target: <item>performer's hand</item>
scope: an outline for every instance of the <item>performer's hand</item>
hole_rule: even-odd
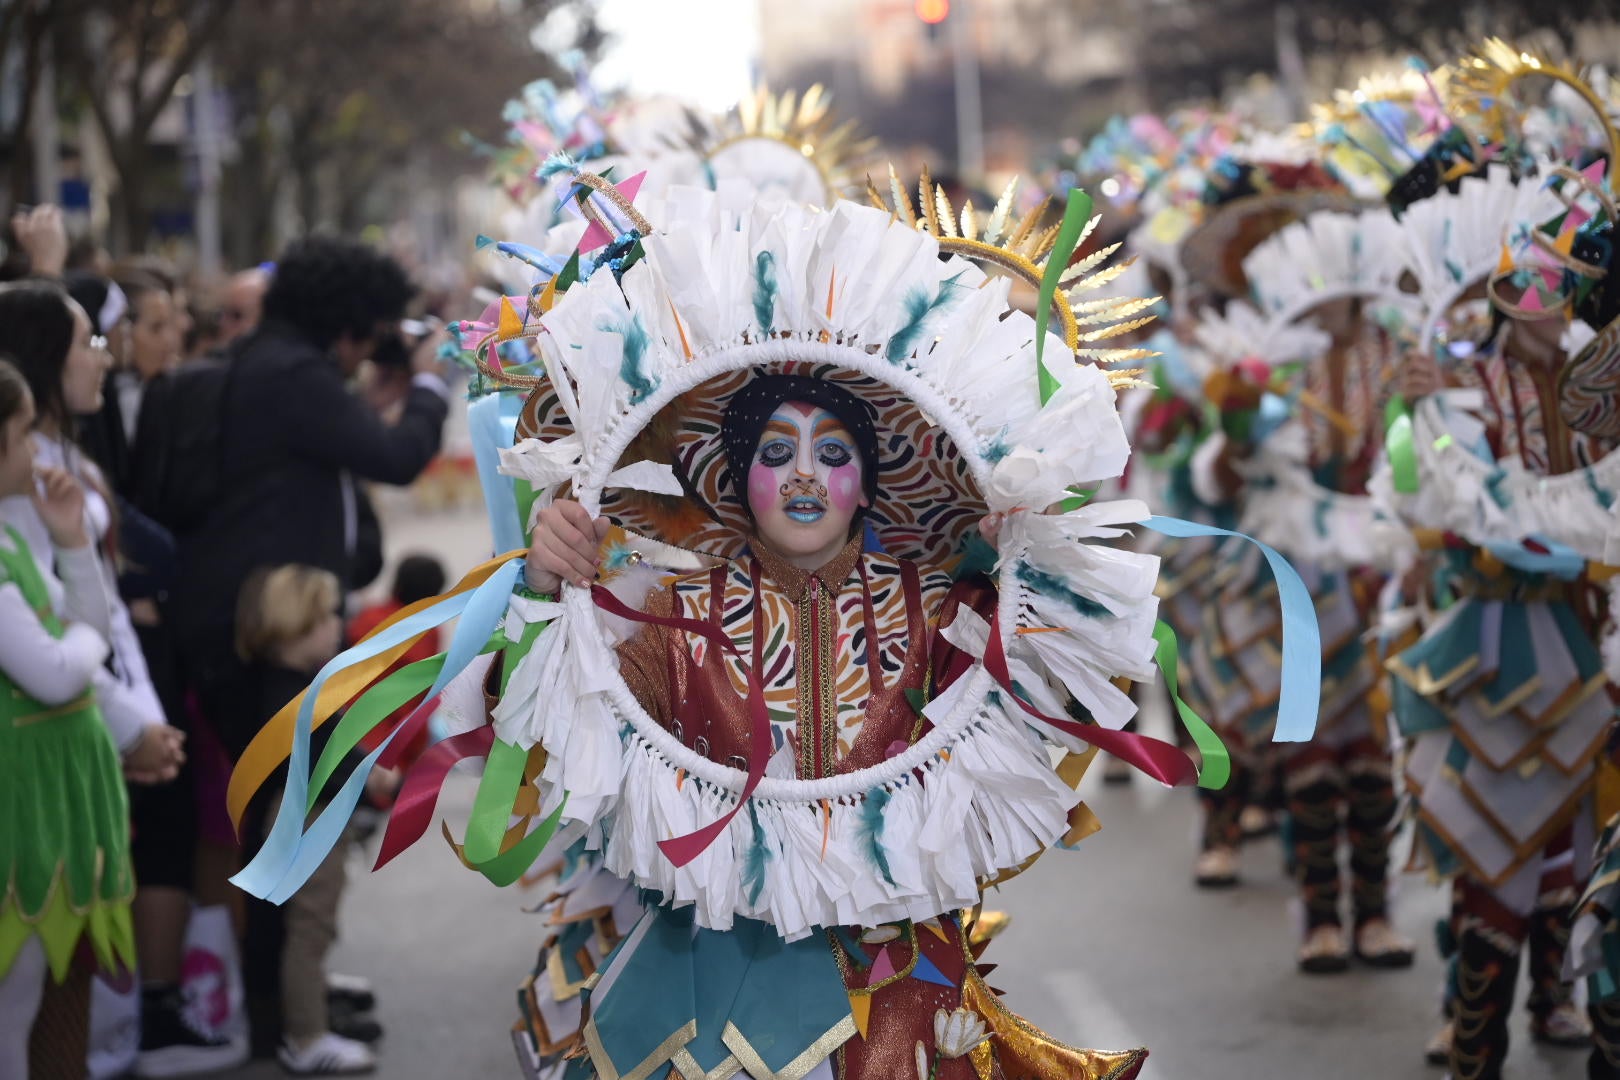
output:
[[[1007,515],[1000,513],[991,513],[981,518],[978,524],[978,528],[982,538],[993,547],[997,545],[999,534]]]
[[[1439,390],[1444,384],[1444,377],[1436,362],[1430,357],[1414,351],[1397,369],[1397,390],[1405,401],[1413,403]]]
[[[543,509],[537,519],[526,564],[526,578],[530,588],[541,593],[555,594],[564,578],[585,588],[595,576],[598,562],[597,552],[612,524],[605,516],[592,519],[579,502],[559,499]]]

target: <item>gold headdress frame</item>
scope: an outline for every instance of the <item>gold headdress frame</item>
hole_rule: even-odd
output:
[[[871,180],[867,180],[868,199],[874,207],[890,213],[894,219],[934,237],[942,251],[995,266],[1039,291],[1061,224],[1040,227],[1054,201],[1049,196],[1021,216],[1012,211],[1019,179],[1010,182],[983,225],[970,201],[958,212],[941,186],[935,184],[926,166],[922,170],[915,207],[891,164],[889,172],[889,200],[885,200]],[[1158,354],[1147,349],[1099,347],[1095,344],[1129,333],[1154,321],[1156,315],[1147,312],[1161,297],[1110,297],[1088,300],[1082,294],[1102,288],[1124,274],[1135,262],[1134,256],[1109,267],[1106,262],[1123,246],[1116,241],[1078,260],[1066,268],[1051,307],[1064,341],[1077,360],[1108,364],[1148,359]],[[1101,221],[1100,215],[1090,219],[1079,239],[1082,245]],[[1134,378],[1135,372],[1114,372]]]
[[[1609,106],[1595,91],[1583,74],[1534,52],[1518,49],[1499,37],[1485,39],[1476,55],[1461,58],[1453,67],[1453,76],[1448,85],[1448,92],[1456,95],[1456,103],[1464,112],[1478,118],[1492,142],[1504,143],[1513,124],[1507,110],[1511,89],[1518,81],[1540,76],[1562,84],[1577,93],[1603,127],[1607,136],[1609,157],[1612,162],[1620,162],[1620,134]]]
[[[876,149],[877,139],[861,136],[857,120],[838,122],[831,105],[831,95],[822,84],[814,84],[800,94],[790,90],[775,94],[763,85],[739,101],[734,110],[723,117],[703,117],[691,112],[690,129],[671,140],[671,145],[694,152],[707,159],[741,143],[758,140],[777,142],[802,156],[818,175],[824,191],[823,204],[828,205],[848,192],[854,181],[856,164]]]

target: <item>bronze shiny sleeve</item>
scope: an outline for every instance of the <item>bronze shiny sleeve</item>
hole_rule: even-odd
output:
[[[669,651],[664,637],[669,631],[663,626],[644,624],[634,636],[617,646],[620,674],[633,694],[652,719],[667,729],[673,717],[674,706],[669,668]],[[674,614],[674,588],[657,588],[648,595],[645,610],[646,614],[667,618]]]
[[[941,692],[971,667],[973,658],[947,641],[940,631],[954,621],[958,609],[965,606],[976,612],[989,622],[995,613],[999,593],[986,575],[973,575],[954,584],[944,598],[931,624],[929,657],[931,682],[930,698]]]

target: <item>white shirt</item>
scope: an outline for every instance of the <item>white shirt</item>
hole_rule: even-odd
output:
[[[61,572],[52,606],[57,616],[69,622],[61,639],[50,634],[25,598],[19,585],[10,581],[0,587],[0,669],[27,694],[50,708],[69,703],[87,690],[108,654],[108,645],[100,630],[105,631],[107,606],[101,578],[91,547],[54,550],[54,562]],[[9,550],[16,550],[10,535],[0,531],[0,542]]]
[[[97,576],[106,613],[99,627],[111,651],[111,664],[98,668],[93,680],[104,719],[120,751],[133,747],[145,726],[167,722],[128,609],[117,593],[116,572],[102,555],[102,545],[112,524],[112,510],[96,485],[101,482],[99,471],[78,449],[35,432],[36,463],[65,469],[82,480],[93,477],[97,483],[84,483],[86,525],[93,544],[85,550]],[[66,594],[65,567],[60,551],[54,551],[46,528],[31,500],[22,495],[0,499],[0,521],[15,527],[31,548],[54,604],[60,608]]]

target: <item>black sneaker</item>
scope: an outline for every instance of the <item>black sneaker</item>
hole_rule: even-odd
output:
[[[144,990],[142,996],[141,1043],[133,1072],[135,1076],[152,1080],[219,1071],[241,1065],[247,1058],[249,1048],[244,1040],[236,1042],[205,1030],[187,1013],[180,988],[170,986]]]
[[[329,1006],[334,1007],[342,1006],[353,1013],[363,1013],[373,1011],[376,1006],[376,997],[369,981],[362,977],[333,972],[327,974],[327,991]]]
[[[331,1032],[344,1038],[370,1045],[375,1044],[381,1040],[384,1034],[384,1029],[377,1021],[369,1017],[348,1013],[341,1013],[335,1009],[329,1013],[329,1028]]]

